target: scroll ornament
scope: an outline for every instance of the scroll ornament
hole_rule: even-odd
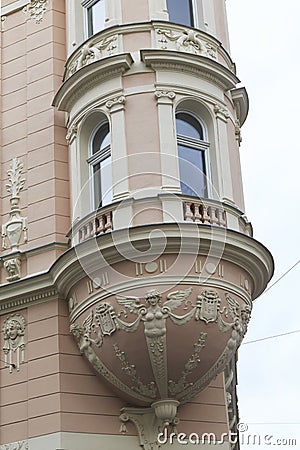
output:
[[[4,352],[4,357],[5,367],[9,366],[10,373],[12,373],[14,367],[19,371],[20,369],[20,364],[24,362],[25,350],[24,336],[25,332],[25,321],[24,317],[20,314],[15,314],[8,317],[5,321],[2,329],[4,340],[3,350]]]

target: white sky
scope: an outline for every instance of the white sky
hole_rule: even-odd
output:
[[[299,194],[300,167],[299,118],[300,96],[298,85],[300,78],[300,0],[227,0],[227,7],[232,55],[237,67],[237,74],[248,91],[250,103],[250,112],[242,131],[241,153],[247,217],[253,222],[254,236],[269,248],[275,260],[276,271],[271,284],[300,259],[299,225],[300,221]],[[249,427],[244,436],[256,433],[261,435],[261,445],[241,445],[241,449],[300,448],[300,332],[282,337],[245,345],[240,348],[238,365],[240,422],[247,423]],[[300,263],[295,268],[265,294],[256,300],[250,326],[244,342],[282,333],[300,329],[300,301],[297,282],[300,277]],[[297,438],[297,446],[285,444],[276,445],[275,439]],[[274,436],[267,444],[263,442],[265,434]]]

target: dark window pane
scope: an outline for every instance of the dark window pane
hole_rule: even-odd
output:
[[[100,163],[99,163],[93,166],[93,180],[94,198],[95,206],[96,206],[100,203],[101,195],[101,191],[100,172]]]
[[[178,113],[176,116],[176,125],[177,133],[178,135],[187,137],[199,140],[203,140],[203,130],[201,124],[194,117],[189,114],[183,113]]]
[[[100,127],[96,133],[93,140],[92,147],[92,153],[93,155],[107,146],[110,145],[110,138],[109,125],[110,124],[106,123]]]
[[[169,14],[169,21],[177,23],[184,25],[190,26],[194,26],[192,0],[167,0],[167,7]]]

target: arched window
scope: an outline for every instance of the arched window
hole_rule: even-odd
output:
[[[112,177],[111,156],[110,133],[109,125],[107,121],[105,121],[97,128],[92,137],[90,144],[88,163],[90,167],[90,175],[93,181],[92,185],[94,201],[94,207],[97,208],[104,206],[112,201]]]
[[[207,170],[207,157],[206,153],[209,146],[205,139],[205,131],[200,121],[193,115],[187,112],[178,112],[176,115],[176,125],[179,165],[180,181],[182,194],[199,197],[207,197],[207,182],[206,178]]]
[[[105,0],[83,0],[82,3],[85,9],[86,23],[87,35],[89,37],[95,34],[104,29],[105,25],[106,15]]]
[[[167,7],[169,15],[169,21],[188,26],[194,27],[195,23],[194,18],[195,18],[194,11],[194,0],[167,0]]]

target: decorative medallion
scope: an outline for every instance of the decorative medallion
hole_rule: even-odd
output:
[[[24,363],[25,349],[24,335],[25,333],[25,320],[23,316],[19,314],[13,314],[6,319],[3,325],[2,329],[4,340],[4,346],[3,346],[5,366],[9,366],[10,373],[12,373],[13,369],[16,368],[18,372],[20,369],[20,363]]]

